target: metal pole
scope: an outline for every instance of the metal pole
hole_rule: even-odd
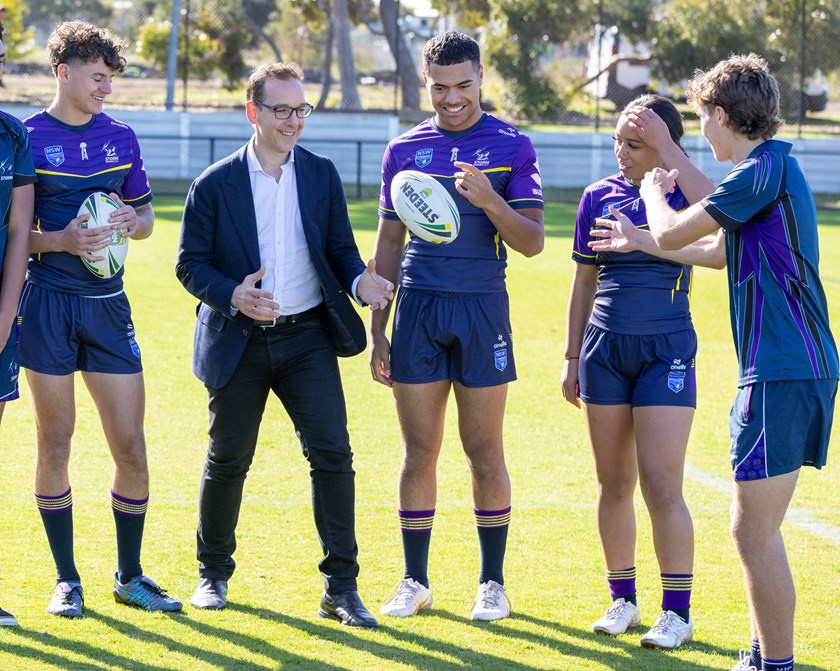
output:
[[[805,70],[807,26],[806,19],[806,4],[807,0],[801,0],[801,29],[800,52],[799,94],[799,108],[798,137],[802,137],[802,126],[804,122],[806,111]]]
[[[400,43],[401,39],[400,30],[400,0],[396,0],[395,7],[395,24],[394,28],[395,44],[394,52],[396,69],[395,75],[394,92],[394,101],[393,106],[395,114],[399,112],[399,100],[398,100],[400,81]]]
[[[597,42],[596,72],[600,73],[602,65],[601,64],[602,42],[604,29],[603,6],[603,0],[598,0],[598,29]],[[595,100],[595,119],[594,128],[597,133],[600,127],[600,85],[601,75],[599,74],[595,81],[595,89],[596,93]]]
[[[184,65],[182,73],[183,89],[183,101],[182,105],[185,112],[188,107],[188,85],[190,61],[190,0],[186,0],[184,24],[185,42]]]
[[[177,77],[177,62],[179,38],[180,16],[180,0],[173,0],[171,15],[171,25],[167,63],[167,88],[165,108],[168,111],[172,111],[174,103],[175,81]]]
[[[362,200],[362,159],[363,141],[357,141],[357,158],[356,173],[357,177],[356,200]]]

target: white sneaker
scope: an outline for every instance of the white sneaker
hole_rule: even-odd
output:
[[[505,618],[510,614],[511,608],[511,603],[506,593],[505,587],[492,580],[479,584],[477,596],[472,608],[471,619],[476,620],[490,621]]]
[[[396,593],[381,607],[381,614],[400,617],[407,617],[415,615],[421,611],[432,608],[433,599],[431,589],[412,579],[402,579],[397,586]]]
[[[739,652],[740,659],[737,665],[733,667],[732,671],[759,671],[756,667],[750,664],[751,651],[742,648]]]
[[[663,610],[653,627],[640,640],[641,646],[664,649],[674,649],[693,639],[693,621],[685,622],[682,618],[672,611]]]
[[[639,626],[641,622],[641,615],[640,610],[637,605],[622,598],[617,598],[607,610],[604,616],[591,625],[594,632],[613,636],[625,633],[628,628],[633,628]]]

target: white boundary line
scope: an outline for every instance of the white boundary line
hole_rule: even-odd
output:
[[[834,544],[840,546],[840,527],[815,517],[811,512],[804,508],[790,507],[787,512],[785,522],[803,531],[810,533]],[[687,462],[684,470],[686,478],[703,485],[708,486],[725,494],[731,498],[733,494],[734,484],[729,480],[698,468]]]

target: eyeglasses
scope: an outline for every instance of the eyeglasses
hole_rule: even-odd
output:
[[[314,106],[308,103],[296,108],[289,107],[284,105],[276,107],[272,107],[261,102],[254,101],[255,105],[262,107],[272,112],[277,120],[283,120],[289,119],[293,113],[299,118],[304,118],[309,117],[314,110]]]

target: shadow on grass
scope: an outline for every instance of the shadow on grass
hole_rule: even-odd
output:
[[[337,653],[342,662],[340,666],[294,650],[300,641],[297,635],[285,642],[274,632],[268,636],[252,633],[264,630],[264,626],[233,628],[212,624],[205,613],[197,620],[188,612],[169,616],[173,631],[164,634],[90,610],[86,616],[132,641],[123,656],[89,643],[46,632],[31,632],[21,628],[10,629],[2,651],[19,658],[62,669],[88,671],[150,671],[173,667],[172,662],[161,664],[166,653],[154,652],[149,662],[144,662],[139,651],[143,645],[157,646],[195,660],[186,669],[199,662],[223,670],[274,669],[333,671],[353,671],[362,668],[359,653],[426,671],[462,671],[466,669],[504,669],[508,671],[532,671],[533,666],[499,655],[508,649],[504,641],[521,641],[544,650],[546,657],[557,655],[600,663],[608,668],[647,669],[666,654],[668,671],[713,671],[716,667],[675,657],[666,652],[639,647],[637,636],[613,638],[521,613],[514,613],[508,619],[491,623],[475,622],[444,610],[433,610],[419,619],[443,620],[468,632],[471,628],[481,633],[477,647],[468,647],[381,624],[378,630],[354,630],[326,620],[310,620],[292,616],[271,609],[231,603],[227,610],[275,626],[286,627],[319,642],[344,648]],[[689,649],[705,654],[737,659],[737,652],[696,641],[688,644]],[[183,641],[196,635],[214,642],[207,646]],[[830,671],[823,667],[797,664],[798,671]],[[263,657],[264,663],[243,658],[241,651],[247,651],[249,657]],[[562,662],[543,657],[544,662],[554,665]],[[193,630],[191,636],[183,636],[184,629]]]

